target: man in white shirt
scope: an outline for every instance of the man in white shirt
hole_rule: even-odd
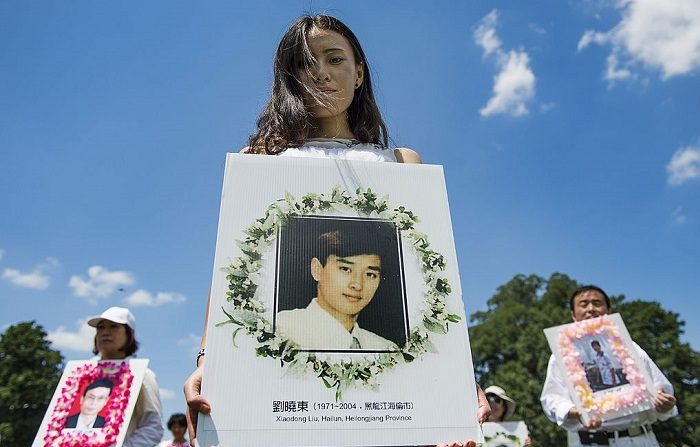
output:
[[[582,425],[580,418],[581,412],[574,404],[569,393],[563,376],[552,355],[549,361],[547,375],[541,397],[541,403],[545,413],[549,419],[568,431],[568,446],[601,445],[640,447],[659,447],[658,443],[651,427],[652,423],[658,420],[665,420],[678,414],[672,385],[646,353],[635,343],[635,347],[657,389],[658,395],[653,399],[654,409],[633,415],[625,416],[603,422],[598,416],[592,415],[587,425]],[[574,292],[570,299],[571,316],[574,321],[580,321],[611,313],[610,300],[606,293],[597,286],[590,285],[581,287]]]
[[[382,247],[376,236],[368,232],[351,232],[344,230],[336,230],[321,234],[317,239],[316,255],[310,260],[310,272],[317,284],[317,295],[306,308],[281,311],[276,315],[276,329],[285,337],[291,340],[303,349],[316,350],[346,350],[351,349],[392,350],[396,349],[394,343],[370,331],[360,328],[357,321],[362,310],[372,301],[382,279]]]

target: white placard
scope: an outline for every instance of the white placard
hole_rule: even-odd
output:
[[[476,421],[477,397],[442,167],[436,166],[228,154],[225,174],[211,293],[206,360],[202,393],[212,404],[211,416],[200,415],[197,438],[201,446],[346,446],[433,445],[454,440],[479,439],[480,430]],[[366,301],[351,337],[343,322],[350,311],[327,310],[332,295],[350,307]],[[350,260],[353,265],[338,267],[352,276],[361,271],[362,284],[327,286],[336,273],[328,273],[327,267]],[[346,253],[318,254],[337,236],[352,248]],[[344,287],[377,291],[360,296],[360,292],[326,293]],[[318,303],[311,304],[318,291]]]
[[[523,447],[529,434],[526,424],[522,421],[513,421],[511,422],[487,422],[483,424],[484,440],[483,447]]]
[[[118,447],[122,445],[149,361],[148,359],[68,361],[34,441],[31,447],[51,447],[57,445],[80,445],[86,447],[108,445]]]
[[[566,381],[570,396],[575,404],[582,412],[582,421],[586,425],[592,415],[596,415],[604,421],[652,409],[656,391],[648,371],[638,354],[635,346],[619,314],[613,314],[545,329],[545,334],[562,374]]]

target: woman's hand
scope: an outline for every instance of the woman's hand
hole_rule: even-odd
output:
[[[477,398],[479,406],[477,412],[477,421],[481,424],[487,421],[491,413],[491,409],[487,398],[485,394],[479,384],[477,382],[476,386],[477,390]]]
[[[188,408],[186,414],[190,444],[193,447],[195,446],[197,423],[199,411],[205,414],[210,414],[211,409],[210,405],[206,399],[200,395],[201,389],[204,358],[202,358],[199,365],[193,373],[188,378],[184,384],[184,392]]]

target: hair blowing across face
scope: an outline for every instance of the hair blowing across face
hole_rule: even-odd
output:
[[[355,62],[363,64],[364,72],[363,82],[355,92],[352,102],[347,110],[348,124],[356,139],[364,143],[372,143],[388,145],[387,129],[374,99],[369,66],[358,39],[350,29],[338,19],[324,15],[302,16],[290,26],[280,42],[274,60],[274,79],[271,97],[257,120],[257,130],[249,137],[249,152],[267,154],[278,154],[287,148],[301,146],[309,136],[311,114],[304,105],[303,92],[305,88],[297,75],[299,67],[309,68],[315,62],[309,49],[307,38],[313,28],[337,32],[348,40],[353,50]]]

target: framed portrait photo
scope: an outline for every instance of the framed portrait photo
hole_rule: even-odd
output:
[[[202,391],[217,412],[199,417],[197,440],[203,446],[350,446],[433,445],[455,439],[479,439],[475,384],[442,168],[438,166],[231,154],[227,155],[207,328],[207,352]]]
[[[122,445],[148,363],[148,359],[131,359],[118,361],[68,361],[33,443],[32,447],[80,446],[89,447],[118,447]]]
[[[524,447],[526,439],[529,434],[526,424],[522,421],[513,421],[511,422],[485,422],[482,426],[484,434],[484,440],[483,447]]]
[[[582,420],[586,424],[592,415],[596,415],[603,420],[607,420],[644,411],[653,408],[652,402],[656,392],[648,372],[638,354],[620,315],[612,314],[564,325],[548,328],[544,331],[558,365],[566,380],[570,395],[578,408],[582,410]]]

